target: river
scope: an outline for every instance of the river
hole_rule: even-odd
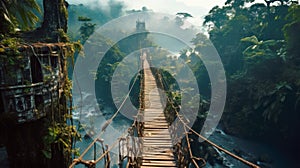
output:
[[[262,167],[283,168],[293,168],[296,164],[291,160],[282,152],[269,144],[267,144],[251,141],[226,134],[218,127],[211,135],[208,139],[230,151],[238,151],[242,156],[244,155],[246,159],[250,159],[250,160],[255,158],[255,162]],[[94,127],[94,132],[99,133],[102,127],[106,121],[113,113],[111,109],[105,110],[100,114],[95,112],[95,110],[90,110],[94,108],[89,108],[85,109],[82,109],[82,114],[80,120],[83,125],[84,125],[85,129],[81,129],[80,132],[82,136],[82,141],[76,143],[76,147],[80,149],[80,153],[82,153],[88,145],[92,142],[92,138],[84,138],[91,127]],[[100,138],[104,140],[104,144],[111,146],[115,143],[122,134],[127,132],[128,127],[130,127],[131,123],[130,121],[118,115]],[[207,162],[206,168],[219,168],[223,167],[238,168],[245,168],[249,167],[242,163],[219,151],[218,152],[223,158],[223,165],[218,164],[212,165]],[[113,149],[111,153],[112,163],[113,167],[117,167],[118,159],[118,144]],[[94,158],[94,148],[93,146],[85,156],[84,159],[90,160]],[[100,143],[97,143],[96,149],[96,158],[102,154],[101,147]],[[75,123],[78,125],[79,113],[75,111],[74,114]],[[103,162],[100,162],[96,167],[103,167]],[[257,161],[257,158],[262,158],[259,160],[264,160],[264,162],[260,161],[261,162]],[[77,165],[78,168],[85,167],[82,165]],[[92,137],[95,138],[96,134]]]

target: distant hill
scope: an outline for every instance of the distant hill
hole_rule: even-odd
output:
[[[89,22],[96,24],[96,26],[98,26],[102,25],[107,22],[122,15],[124,7],[122,3],[118,2],[111,1],[105,9],[104,8],[96,7],[90,8],[92,7],[81,4],[78,5],[70,4],[68,8],[69,15],[68,13],[69,18],[68,23],[68,31],[71,36],[77,36],[79,33],[79,29],[83,22],[77,20],[81,16],[90,18],[92,20]]]

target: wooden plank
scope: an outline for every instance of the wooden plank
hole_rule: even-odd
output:
[[[161,137],[161,136],[154,137],[156,136],[152,137],[151,136],[149,137],[145,137],[144,140],[145,141],[159,140],[165,141],[163,140],[169,140],[167,141],[171,140],[171,138],[166,136]]]
[[[158,162],[160,161],[156,162],[152,161],[154,162],[142,162],[142,165],[145,166],[152,166],[167,167],[172,167],[177,165],[174,163],[171,162],[173,161],[162,162],[164,161]]]
[[[173,146],[169,131],[169,125],[166,120],[164,113],[164,107],[161,101],[160,93],[156,84],[155,79],[149,67],[149,64],[146,59],[143,64],[144,70],[145,86],[143,91],[145,96],[144,102],[144,131],[142,160],[142,164],[141,168],[153,168],[158,167],[156,168],[167,167],[174,168],[176,167],[175,160],[173,153]]]
[[[141,156],[143,156],[143,159],[147,159],[151,158],[149,159],[153,158],[157,158],[160,159],[158,158],[166,159],[170,159],[174,160],[174,158],[170,158],[170,156],[168,155],[156,155],[146,154]]]
[[[160,168],[162,167],[156,166],[141,166],[141,168]],[[168,168],[176,168],[178,167],[168,166]]]
[[[165,157],[160,156],[154,157],[156,156],[150,156],[149,158],[144,156],[143,155],[143,160],[147,161],[146,160],[162,161],[174,161],[174,159],[169,157],[163,156]]]

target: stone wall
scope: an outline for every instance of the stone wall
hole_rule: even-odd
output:
[[[69,47],[61,43],[55,43],[53,44],[36,44],[20,46],[16,55],[7,55],[6,52],[0,53],[0,56],[2,60],[0,66],[0,100],[2,105],[0,108],[0,114],[2,113],[10,114],[16,117],[18,123],[22,123],[37,120],[46,116],[46,109],[55,101],[57,102],[60,94],[59,90],[62,90],[64,75],[68,74],[63,74],[66,62],[66,57],[63,49],[70,49]]]
[[[66,100],[63,93],[66,79],[67,79],[67,61],[68,55],[72,54],[72,50],[71,46],[63,43],[53,43],[49,44],[41,43],[21,45],[17,50],[7,49],[3,52],[0,52],[0,146],[4,146],[7,151],[10,167],[66,167],[67,164],[65,160],[68,156],[64,156],[63,147],[55,144],[51,145],[52,153],[51,158],[48,158],[43,151],[45,148],[44,136],[48,134],[48,129],[51,123],[58,122],[56,123],[65,122],[62,119],[67,110],[63,111],[59,108],[66,105]]]

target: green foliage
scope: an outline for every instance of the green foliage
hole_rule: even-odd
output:
[[[63,94],[61,94],[60,103],[58,106],[52,105],[51,109],[51,113],[46,124],[48,127],[47,132],[43,139],[44,143],[44,147],[42,151],[45,157],[46,158],[51,159],[53,154],[58,152],[53,150],[59,150],[59,152],[63,152],[63,155],[66,163],[69,164],[69,160],[71,155],[79,155],[79,149],[73,149],[73,142],[76,140],[81,140],[81,136],[80,134],[74,125],[70,125],[68,121],[72,121],[72,107],[68,107],[70,105],[72,106],[72,91],[71,93],[72,85],[72,81],[68,77],[68,69],[66,68],[72,69],[74,64],[74,53],[81,49],[82,45],[78,42],[73,43],[66,43],[70,48],[64,53],[65,57],[65,61],[69,61],[73,62],[68,67],[66,63],[63,68],[65,76],[63,79]]]
[[[277,58],[279,57],[283,59],[283,61],[286,61],[286,55],[284,41],[282,40],[274,40],[258,41],[257,37],[256,36],[252,36],[250,37],[246,37],[240,40],[243,42],[248,42],[254,44],[252,45],[251,45],[244,50],[243,54],[245,57],[245,61],[248,66],[250,65],[248,64],[257,64],[266,60]]]
[[[87,21],[91,21],[92,19],[88,17],[80,16],[78,16],[78,21],[82,21],[86,22]]]
[[[84,43],[90,36],[91,35],[94,33],[96,24],[90,23],[83,23],[83,24],[80,28],[80,30],[79,28],[81,38]]]
[[[284,108],[283,106],[285,105],[288,95],[289,92],[293,91],[292,87],[285,81],[286,82],[281,82],[277,83],[273,89],[269,91],[266,95],[261,95],[258,102],[254,105],[254,109],[256,110],[260,108],[263,110],[262,116],[265,120],[277,123],[281,114],[282,113]]]
[[[62,144],[63,148],[64,151],[63,151],[66,156],[73,153],[74,154],[78,154],[78,149],[72,149],[72,142],[75,137],[78,140],[82,139],[81,138],[80,134],[77,131],[75,126],[68,125],[66,122],[67,119],[68,118],[72,117],[65,114],[64,119],[65,122],[61,122],[61,123],[56,122],[51,126],[48,128],[48,132],[46,136],[44,138],[44,142],[45,146],[43,151],[42,151],[46,158],[50,159],[51,157],[52,159],[52,152],[51,145],[56,144]]]
[[[170,96],[173,102],[177,103],[175,104],[180,104],[181,100],[181,93],[177,91],[174,91],[170,93],[171,95]]]
[[[4,70],[4,71],[9,78],[6,79],[7,85],[15,84],[15,83],[17,79],[16,70],[23,71],[25,66],[28,64],[28,58],[22,56],[18,49],[19,49],[20,42],[22,42],[22,40],[17,38],[11,38],[7,37],[0,41],[0,61]],[[24,82],[22,79],[22,83],[25,84]]]
[[[250,6],[244,4],[253,0],[227,0],[225,7],[214,7],[206,17],[204,24],[208,26],[209,30],[210,39],[218,51],[225,67],[226,73],[228,77],[228,92],[226,106],[222,118],[226,131],[233,134],[250,138],[256,137],[268,140],[275,137],[279,137],[278,142],[288,139],[291,140],[295,137],[293,134],[299,127],[299,115],[300,103],[299,88],[300,84],[299,77],[299,69],[300,61],[299,56],[300,50],[300,18],[300,9],[298,4],[293,4],[291,0],[282,0],[279,4],[276,0],[265,1],[265,4],[259,3],[255,3]],[[202,43],[192,42],[197,45],[194,50],[201,51]],[[198,76],[205,73],[200,71],[201,67],[194,65]],[[186,60],[191,59],[187,56],[184,56]]]
[[[78,41],[72,42],[73,48],[72,46],[73,52],[73,53],[77,52],[80,53],[81,56],[84,56],[83,48],[84,49],[82,44],[81,43],[79,39]]]
[[[214,50],[212,43],[209,40],[207,36],[201,33],[198,33],[195,38],[193,38],[191,42],[196,46],[192,49],[184,50],[180,53],[180,58],[184,60],[192,70],[196,78],[201,96],[207,99],[210,99],[211,92],[209,91],[211,90],[210,81],[207,70],[202,60],[203,55],[204,56],[208,56],[210,55],[210,51]],[[213,64],[216,63],[212,60],[206,60],[207,65],[208,64]]]
[[[300,6],[295,4],[296,5],[291,5],[289,8],[288,13],[285,18],[288,22],[283,28],[285,38],[287,42],[287,49],[291,57],[295,58],[299,55],[300,51],[300,36],[299,32],[300,26]],[[299,60],[298,61],[299,63]]]
[[[86,43],[85,42],[94,32],[97,24],[91,23],[92,19],[88,17],[82,16],[78,16],[78,21],[83,22],[80,27],[79,30],[80,38],[82,43]]]
[[[201,33],[199,33],[196,35],[197,36],[193,38],[191,42],[192,42],[195,47],[195,50],[199,52],[201,52],[204,47],[211,46],[211,44],[207,36]]]
[[[59,41],[61,42],[65,42],[65,43],[70,41],[70,40],[68,36],[64,31],[63,29],[58,29],[58,33]]]
[[[212,29],[216,28],[219,29],[226,23],[229,18],[230,15],[227,14],[227,11],[230,11],[230,9],[229,7],[225,7],[221,8],[219,6],[215,6],[210,10],[208,15],[205,16],[205,20],[203,24],[206,25],[207,25]]]
[[[284,39],[282,28],[287,22],[284,18],[287,13],[288,6],[286,5],[275,6],[269,7],[264,4],[253,4],[249,7],[245,7],[245,2],[251,2],[249,1],[239,1],[229,0],[225,3],[228,5],[221,7],[215,6],[205,18],[204,24],[209,26],[210,39],[218,51],[228,74],[232,74],[244,68],[245,59],[243,58],[244,52],[248,48],[251,41],[247,38],[248,42],[241,43],[241,39],[252,36],[265,42],[261,47],[263,46],[267,49],[271,48],[265,43],[275,40],[279,43]],[[268,52],[256,52],[256,55],[261,55],[266,53],[272,55]],[[279,47],[284,54],[285,51],[285,46]],[[282,59],[286,59],[283,54]],[[251,47],[255,47],[256,43]]]
[[[0,52],[5,53],[3,52],[7,52],[5,54],[8,56],[15,56],[20,54],[18,50],[18,47],[20,43],[22,40],[18,38],[13,38],[7,37],[3,39],[0,42]]]
[[[0,20],[3,24],[0,29],[0,33],[2,33],[6,34],[14,31],[15,28],[20,28],[23,30],[28,30],[34,27],[34,24],[38,22],[38,18],[35,14],[35,12],[41,12],[40,9],[39,5],[37,4],[35,0],[25,0],[27,1],[21,0],[15,0],[11,1],[1,0],[0,3]]]
[[[255,1],[256,0],[228,0],[224,3],[227,5],[229,5],[229,4],[234,7],[237,8],[243,7],[246,3],[251,3]]]
[[[67,98],[71,99],[72,98],[72,94],[71,90],[72,86],[72,81],[70,79],[66,79],[65,82],[64,92]]]
[[[100,25],[102,25],[110,20],[121,16],[123,12],[124,6],[125,5],[121,2],[114,1],[110,1],[105,9],[103,8],[93,8],[81,4],[77,5],[69,5],[68,10],[68,32],[70,33],[74,33],[74,36],[72,40],[76,40],[80,38],[79,35],[75,34],[82,25],[82,22],[89,22],[93,21],[93,24]]]
[[[256,36],[249,36],[251,37],[246,37],[242,39],[241,40],[241,41],[246,42],[250,42],[256,45],[260,44],[262,42],[259,42]]]

